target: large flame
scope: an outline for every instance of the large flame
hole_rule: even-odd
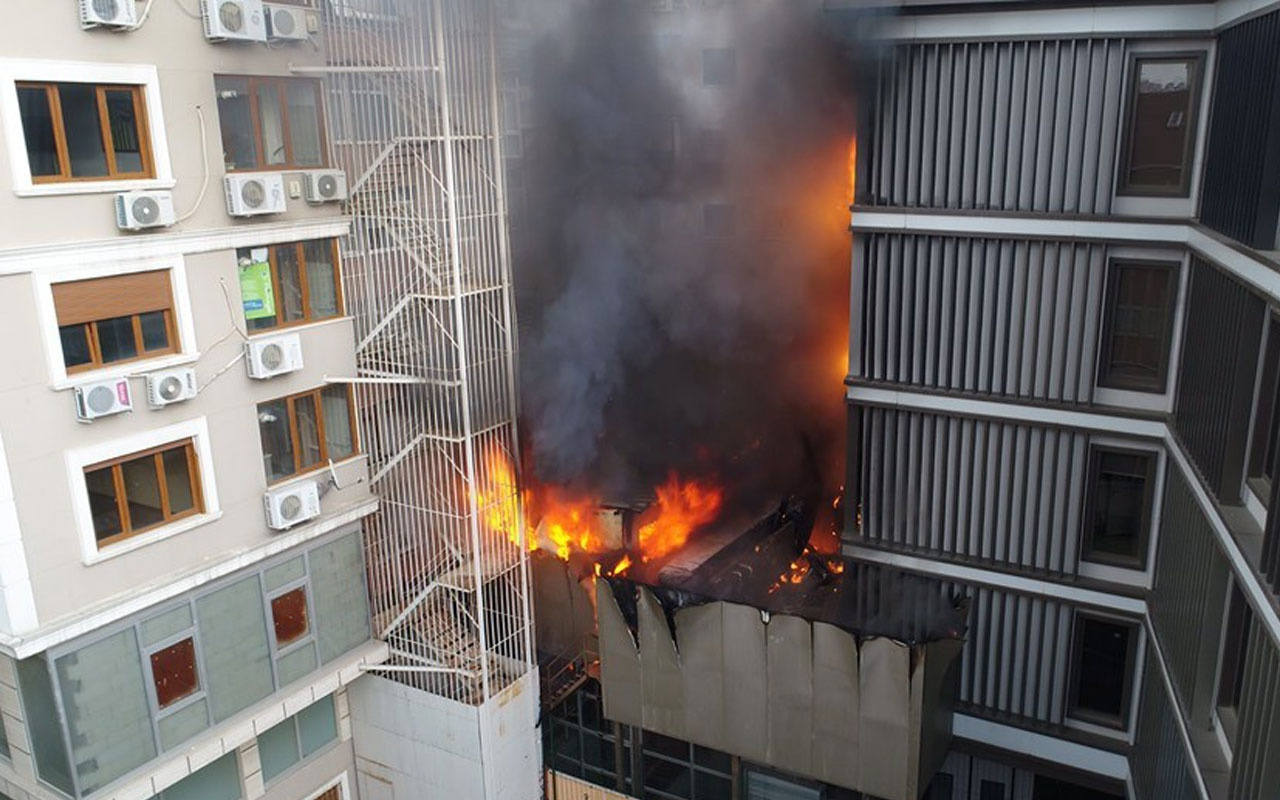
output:
[[[484,523],[489,530],[502,536],[518,546],[521,542],[520,509],[518,483],[512,461],[501,448],[494,446],[483,455],[485,468],[480,483],[473,488],[474,501]]]
[[[848,203],[851,207],[854,203],[856,198],[857,158],[857,139],[854,137],[850,139],[847,158],[848,180],[848,189],[847,191]]]
[[[555,487],[541,487],[537,494],[537,505],[542,517],[542,534],[548,538],[557,557],[567,561],[573,551],[589,554],[599,554],[611,549],[605,535],[598,513],[600,503],[596,498],[571,496],[566,490]]]
[[[673,472],[666,483],[656,489],[657,518],[647,524],[641,526],[638,533],[638,544],[642,559],[646,561],[665,556],[683,547],[693,532],[716,518],[723,501],[723,492],[719,487],[709,483],[683,480]]]

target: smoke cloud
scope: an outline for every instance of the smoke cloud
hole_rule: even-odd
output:
[[[642,3],[613,0],[537,0],[522,66],[533,97],[521,165],[527,206],[513,226],[525,435],[532,471],[543,482],[575,484],[619,499],[643,493],[673,470],[716,476],[744,493],[777,492],[797,484],[811,461],[802,442],[810,442],[829,485],[839,482],[848,301],[848,150],[854,131],[853,68],[828,36],[817,3],[750,0],[670,14],[648,12]]]

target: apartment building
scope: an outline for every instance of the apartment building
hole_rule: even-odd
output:
[[[68,2],[23,5],[0,31],[0,305],[10,339],[0,391],[4,523],[0,524],[0,790],[4,798],[355,798],[357,785],[348,687],[388,653],[371,628],[361,521],[376,510],[350,379],[356,375],[354,327],[345,302],[338,239],[348,231],[328,133],[324,84],[304,69],[326,64],[321,10],[304,4]]]
[[[850,336],[848,502],[861,513],[845,537],[847,554],[955,582],[972,600],[950,751],[928,798],[1263,798],[1280,796],[1280,637],[1274,471],[1280,204],[1280,5],[1227,0],[1215,3],[904,3],[873,26],[883,51],[866,77],[870,89],[860,131]],[[867,4],[828,2],[831,14],[848,24]]]

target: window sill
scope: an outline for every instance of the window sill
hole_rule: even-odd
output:
[[[1063,726],[1086,733],[1092,736],[1132,745],[1132,725],[1124,728],[1067,715],[1063,720]]]
[[[84,372],[78,372],[71,376],[57,377],[49,384],[53,390],[67,390],[102,381],[128,377],[139,377],[159,370],[196,363],[200,357],[200,352],[170,354],[151,359],[128,361],[115,366]]]
[[[128,191],[166,189],[172,189],[176,184],[176,180],[169,178],[152,178],[148,179],[132,179],[109,181],[87,181],[33,184],[26,186],[14,186],[13,193],[20,197],[61,196],[70,195],[114,193]]]
[[[288,476],[272,481],[268,481],[267,491],[274,491],[309,480],[316,481],[317,477],[329,472],[330,465],[325,463],[307,471]],[[341,460],[331,462],[334,473],[369,457],[364,452],[358,452]],[[361,482],[363,478],[353,480],[353,482]]]
[[[114,558],[216,521],[223,515],[220,509],[184,519],[171,525],[166,526],[135,536],[92,553],[86,553],[81,562],[86,566],[91,566]]]
[[[282,325],[271,328],[248,331],[247,336],[251,339],[259,337],[265,337],[276,336],[290,333],[301,332],[336,323],[353,321],[353,316],[344,314],[313,321]]]
[[[1125,566],[1097,561],[1092,561],[1082,557],[1078,563],[1077,574],[1085,578],[1110,584],[1116,584],[1128,587],[1139,587],[1143,589],[1151,589],[1151,575],[1144,567],[1136,566]]]

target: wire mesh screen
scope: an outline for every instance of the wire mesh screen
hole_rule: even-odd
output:
[[[518,491],[513,309],[501,151],[493,4],[487,0],[332,0],[327,7],[329,121],[335,156],[352,181],[348,208],[354,223],[343,249],[347,309],[356,321],[361,432],[370,454],[373,486],[383,502],[380,513],[365,523],[375,630],[389,644],[394,658],[379,669],[396,680],[466,703],[482,703],[533,667],[528,569]]]

